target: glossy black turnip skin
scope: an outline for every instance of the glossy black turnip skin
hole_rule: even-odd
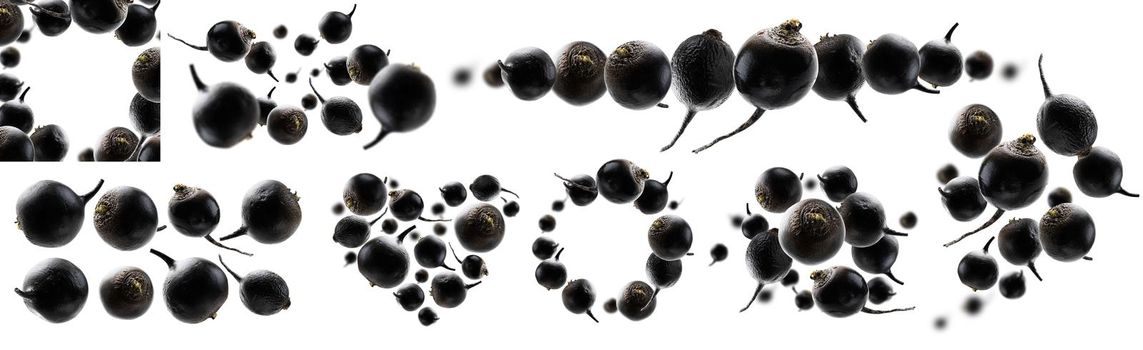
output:
[[[974,219],[984,212],[987,207],[987,202],[981,193],[978,179],[970,176],[962,176],[953,179],[946,184],[943,188],[938,188],[943,204],[951,216],[958,221],[969,221]]]
[[[684,256],[689,252],[693,238],[693,234],[690,226],[683,218],[673,215],[664,215],[653,221],[647,233],[649,246],[652,250],[653,254],[664,260],[671,261],[678,260]]]
[[[353,27],[352,19],[358,6],[355,4],[349,13],[344,13],[335,11],[331,11],[325,14],[320,21],[318,26],[320,36],[331,44],[339,44],[347,41],[352,33]]]
[[[351,213],[359,215],[373,215],[381,212],[389,198],[389,188],[382,179],[376,175],[367,173],[362,173],[350,177],[350,180],[345,182],[345,187],[342,191],[342,199],[346,209],[350,209]]]
[[[847,267],[841,266],[836,266],[831,268],[812,272],[810,276],[814,283],[812,294],[817,307],[829,316],[841,318],[850,316],[861,311],[867,301],[868,287],[864,278],[857,272]]]
[[[499,179],[492,175],[484,174],[474,179],[468,188],[469,190],[476,199],[487,202],[495,199],[501,195],[501,192],[506,192],[512,194],[518,198],[519,196],[513,192],[503,187]]]
[[[284,184],[275,180],[265,180],[252,187],[244,196],[242,208],[242,217],[244,224],[242,232],[260,243],[269,244],[281,243],[290,238],[297,230],[301,223],[302,213],[299,202],[300,197]],[[230,236],[221,239],[227,240]]]
[[[1047,197],[1047,201],[1050,207],[1054,207],[1060,204],[1072,202],[1072,196],[1070,191],[1063,187],[1058,187],[1050,192]]]
[[[221,218],[220,207],[212,194],[202,189],[179,184],[174,186],[174,194],[169,202],[168,211],[168,219],[176,231],[191,237],[202,237],[212,233],[219,223]]]
[[[982,160],[978,174],[980,194],[997,209],[991,218],[979,227],[945,244],[948,247],[991,226],[1007,211],[1024,208],[1035,202],[1045,190],[1049,175],[1045,157],[1035,145],[1036,138],[1030,134],[1025,134],[1015,140],[1004,143],[992,149]],[[956,211],[945,202],[951,213]],[[942,189],[941,194],[947,197],[948,193]],[[962,193],[971,197],[974,193]]]
[[[137,153],[137,161],[142,162],[157,162],[161,161],[161,134],[148,137],[143,140],[139,150]]]
[[[645,265],[645,271],[649,281],[658,289],[669,288],[675,285],[679,280],[683,271],[683,267],[682,262],[678,260],[670,261],[664,260],[652,253],[648,255]]]
[[[28,310],[45,320],[52,323],[63,323],[75,318],[83,308],[88,296],[88,283],[86,277],[78,267],[68,260],[56,258],[51,258],[40,262],[27,272],[21,288],[16,288],[15,293],[22,298]]]
[[[772,110],[789,106],[797,102],[810,92],[817,77],[818,69],[817,57],[812,45],[799,33],[803,23],[793,18],[773,28],[765,29],[751,36],[740,49],[735,62],[735,85],[746,100],[759,109]]]
[[[644,183],[650,175],[647,171],[639,167],[630,161],[621,159],[617,159],[609,161],[600,167],[596,175],[599,194],[612,203],[621,204],[629,203],[636,200],[643,191]]]
[[[548,290],[558,289],[567,282],[568,275],[566,266],[559,260],[562,250],[554,257],[556,258],[542,261],[538,264],[534,272],[534,276],[538,285]]]
[[[233,62],[243,59],[248,53],[250,49],[252,40],[256,38],[256,34],[254,32],[237,22],[231,21],[221,21],[212,26],[208,31],[206,49],[215,57],[224,62]]]
[[[229,287],[226,273],[215,264],[207,260],[195,257],[176,261],[152,248],[151,253],[162,259],[167,265],[170,270],[165,280],[163,290],[164,299],[168,309],[177,320],[185,323],[194,324],[215,318],[217,313],[228,298]]]
[[[556,68],[549,55],[541,49],[533,47],[527,47],[512,52],[505,60],[498,62],[501,81],[508,85],[513,94],[520,100],[529,101],[538,100],[552,90],[557,78]]]
[[[1047,84],[1043,69],[1043,54],[1039,59],[1040,76],[1045,99],[1040,108],[1037,117],[1037,128],[1041,139],[1048,148],[1058,154],[1066,156],[1082,155],[1090,150],[1098,135],[1098,123],[1092,110],[1085,101],[1075,96],[1066,94],[1053,94]]]
[[[76,25],[89,33],[100,34],[114,31],[121,26],[127,17],[127,12],[129,5],[133,2],[130,0],[70,0],[71,16]]]
[[[1001,295],[1008,299],[1019,299],[1026,293],[1026,285],[1023,271],[1018,272],[1011,272],[1000,279],[998,285]]]
[[[668,206],[669,196],[668,187],[673,176],[673,171],[670,176],[664,181],[649,179],[644,182],[644,189],[634,203],[635,207],[644,214],[656,214],[662,211]],[[561,209],[563,202],[556,202]]]
[[[758,213],[754,213],[742,220],[739,228],[745,238],[751,239],[757,235],[770,230],[769,221],[765,217]]]
[[[25,103],[25,98],[31,87],[25,87],[18,99],[6,102],[0,105],[0,126],[9,126],[14,127],[26,134],[30,134],[33,130],[35,122],[34,112],[30,106]]]
[[[43,180],[31,186],[21,194],[17,201],[17,213],[16,222],[17,228],[24,232],[25,237],[33,244],[42,247],[61,247],[71,242],[78,234],[83,225],[85,208],[86,203],[91,200],[103,185],[102,179],[91,192],[81,196],[75,193],[71,188],[58,182],[50,180]]]
[[[304,56],[309,56],[316,50],[317,46],[320,42],[318,39],[308,34],[302,34],[297,36],[295,40],[293,45],[295,50],[299,55]]]
[[[557,176],[564,181],[565,190],[571,202],[578,206],[585,206],[591,204],[599,195],[598,185],[594,178],[586,174],[580,174],[567,179]]]
[[[410,262],[408,253],[400,242],[403,237],[404,233],[397,238],[382,236],[376,237],[368,241],[359,249],[357,263],[358,270],[372,286],[377,286],[383,288],[393,288],[399,286],[405,279],[408,273]],[[412,231],[412,226],[404,232]]]
[[[327,75],[330,79],[332,83],[338,86],[343,86],[353,82],[353,80],[348,71],[348,56],[338,56],[323,65]]]
[[[894,236],[885,235],[878,241],[874,244],[867,247],[853,247],[851,252],[855,265],[864,272],[874,274],[884,274],[895,282],[903,285],[904,283],[897,279],[891,270],[897,259],[899,252],[899,244]]]
[[[860,62],[865,50],[864,46],[857,37],[848,34],[824,35],[814,47],[819,63],[817,77],[813,87],[814,92],[828,100],[840,100],[848,97],[864,86],[865,80]]]
[[[584,279],[577,279],[568,283],[564,288],[561,294],[563,303],[566,309],[570,312],[577,314],[585,313],[598,323],[591,310],[596,298],[595,292],[590,282]]]
[[[669,60],[665,53],[652,43],[644,41],[629,41],[616,48],[608,58],[605,68],[605,83],[612,98],[620,105],[628,109],[641,110],[656,106],[667,94],[671,84],[671,69]]]
[[[786,168],[776,167],[765,171],[757,178],[754,191],[756,200],[762,208],[772,213],[783,213],[802,199],[802,186],[798,175]]]
[[[447,257],[447,250],[443,241],[436,236],[428,235],[418,240],[413,249],[414,257],[415,261],[422,267],[430,269],[445,266],[445,261]]]
[[[869,302],[876,304],[884,303],[896,295],[891,284],[881,277],[878,277],[871,279],[866,283],[869,290]]]
[[[886,218],[884,208],[878,199],[871,195],[862,192],[858,192],[848,196],[840,205],[839,210],[845,224],[846,231],[845,236],[846,242],[855,247],[862,248],[872,246],[882,239],[886,230]]]
[[[365,44],[357,47],[351,51],[345,62],[345,67],[346,73],[351,80],[359,84],[368,86],[380,71],[390,64],[387,52],[375,45],[369,44]]]
[[[373,215],[381,211],[385,207],[388,200],[388,188],[386,183],[379,177],[370,173],[360,173],[350,178],[346,183],[343,189],[343,194],[342,198],[346,208],[351,212],[355,214],[364,216]]]
[[[1038,279],[1042,280],[1036,268],[1035,261],[1043,251],[1040,241],[1038,223],[1032,219],[1025,218],[1023,219],[1013,219],[1000,230],[997,236],[997,246],[1001,256],[1008,262],[1016,266],[1028,266]]]
[[[834,202],[840,202],[850,195],[856,192],[859,184],[857,177],[851,169],[845,166],[835,166],[828,169],[816,177],[821,184],[822,189],[830,200]]]
[[[384,136],[392,132],[409,132],[424,126],[431,118],[436,106],[436,93],[435,86],[431,78],[425,74],[417,67],[400,64],[393,64],[387,66],[378,73],[370,84],[368,96],[373,115],[380,123],[382,127],[377,138],[365,146],[366,150],[379,142]]]
[[[937,175],[937,179],[939,183],[943,185],[948,183],[955,178],[959,176],[959,171],[955,165],[950,163],[945,165],[938,169]]]
[[[959,23],[955,23],[943,38],[930,41],[921,47],[918,53],[920,60],[920,78],[936,87],[950,86],[956,83],[960,78],[964,69],[962,56],[958,48],[951,43],[952,36]]]
[[[34,7],[30,8],[33,20],[40,32],[49,37],[54,37],[59,35],[66,31],[72,25],[72,19],[70,6],[64,0],[41,0],[34,2],[40,7]],[[0,43],[9,43],[17,38],[4,37],[6,38],[0,39]],[[23,23],[12,23],[10,28],[23,28]],[[18,29],[11,32],[19,34]]]
[[[399,189],[390,191],[389,196],[390,200],[389,205],[390,212],[395,219],[402,221],[411,221],[420,218],[424,210],[424,203],[423,199],[417,192],[407,189]]]
[[[466,300],[468,288],[469,289],[481,283],[480,282],[466,285],[460,277],[454,273],[450,272],[443,272],[433,277],[431,284],[430,294],[437,305],[443,308],[453,308],[458,306]]]
[[[273,76],[271,70],[277,62],[277,55],[273,47],[270,43],[263,41],[252,44],[250,51],[245,57],[244,62],[248,69],[255,74],[264,74],[269,73]]]
[[[128,7],[124,22],[115,30],[115,36],[126,45],[131,47],[140,46],[149,42],[156,37],[158,27],[155,13],[158,8],[157,4],[151,7],[135,4]]]
[[[973,80],[983,80],[988,78],[992,73],[994,66],[994,61],[991,55],[984,51],[977,50],[965,59],[965,73]]]
[[[883,94],[899,94],[919,87],[918,76],[920,72],[920,58],[916,46],[903,36],[896,34],[886,34],[871,42],[862,59],[862,64],[866,79],[871,88]]]
[[[974,291],[987,290],[993,287],[998,280],[999,270],[996,260],[989,254],[988,250],[994,238],[986,243],[983,249],[971,251],[960,260],[957,270],[960,281],[966,286],[970,288]]]
[[[1022,208],[1032,204],[1040,197],[1046,187],[1048,179],[1048,172],[1046,160],[1043,155],[1034,145],[1036,138],[1028,133],[1018,139],[1001,145],[995,148],[983,159],[978,175],[982,195],[993,205],[1004,210],[1013,210]]]
[[[1094,220],[1086,210],[1074,204],[1066,203],[1049,209],[1041,219],[1039,227],[1041,244],[1044,252],[1050,257],[1058,261],[1069,262],[1085,258],[1087,253],[1092,249],[1096,236],[1096,230]]]
[[[429,326],[435,323],[439,318],[435,311],[430,307],[421,308],[417,315],[418,321],[424,326]]]
[[[861,60],[865,51],[865,45],[857,37],[847,34],[830,35],[826,34],[814,46],[818,61],[818,73],[812,89],[816,93],[824,99],[834,101],[845,100],[862,121],[867,121],[856,102],[855,95],[865,84],[865,79],[861,64]]]
[[[1091,197],[1102,198],[1118,193],[1130,197],[1138,197],[1138,194],[1128,192],[1122,188],[1123,170],[1122,162],[1117,154],[1106,148],[1097,146],[1090,149],[1086,154],[1079,156],[1073,168],[1073,177],[1078,188],[1086,195]]]
[[[394,296],[403,309],[407,311],[412,311],[416,310],[422,306],[425,299],[424,291],[419,285],[412,283],[408,283],[403,286],[393,293]]]
[[[461,271],[464,275],[466,277],[472,280],[478,280],[488,276],[489,272],[484,259],[477,255],[473,254],[467,256],[462,260],[459,261],[461,265]],[[455,249],[454,251],[454,258],[455,256]]]
[[[751,104],[762,110],[773,110],[780,109],[798,102],[810,92],[817,77],[817,56],[812,45],[800,34],[801,24],[796,18],[784,23],[759,32],[750,36],[739,50],[734,66],[734,81],[739,93]]]
[[[190,65],[190,70],[200,94],[193,109],[193,118],[195,129],[200,138],[208,145],[219,148],[230,148],[251,137],[253,131],[257,124],[261,110],[257,100],[250,91],[239,85],[228,82],[219,83],[209,87],[201,82],[198,77],[194,66]]]

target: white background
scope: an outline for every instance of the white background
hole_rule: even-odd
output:
[[[276,46],[279,78],[302,65],[307,70],[364,42],[393,50],[391,61],[417,64],[437,82],[438,104],[432,121],[413,133],[392,135],[371,151],[360,150],[377,133],[362,86],[333,87],[323,73],[316,83],[325,96],[353,96],[365,110],[365,128],[360,135],[336,137],[323,130],[318,110],[310,113],[310,134],[294,147],[274,144],[260,128],[252,139],[228,150],[206,147],[193,132],[190,113],[196,94],[185,65],[196,62],[204,82],[236,81],[263,95],[273,84],[268,77],[252,75],[241,62],[227,64],[166,39],[167,145],[163,165],[3,165],[5,183],[0,189],[0,221],[14,221],[14,203],[22,190],[41,178],[56,179],[84,193],[101,177],[111,186],[133,185],[149,192],[163,213],[175,182],[202,187],[216,194],[224,212],[218,235],[240,226],[239,202],[248,187],[263,179],[279,179],[299,193],[305,214],[299,233],[285,243],[267,247],[244,237],[229,243],[256,253],[254,258],[223,254],[240,273],[262,268],[279,272],[290,284],[293,307],[273,317],[258,317],[242,307],[235,282],[218,319],[184,326],[169,315],[158,294],[150,312],[134,322],[107,317],[98,300],[97,282],[117,265],[142,266],[160,289],[166,266],[145,251],[119,252],[102,243],[89,223],[68,247],[48,249],[31,246],[12,225],[0,242],[6,264],[0,265],[0,281],[18,287],[27,269],[46,257],[65,257],[82,267],[92,285],[87,307],[73,322],[50,325],[29,313],[15,295],[0,299],[0,316],[18,345],[58,347],[113,343],[133,347],[196,348],[245,345],[338,348],[353,346],[514,347],[646,346],[683,348],[722,346],[825,347],[841,345],[958,348],[1007,344],[1077,347],[1096,340],[1105,345],[1132,341],[1133,315],[1142,306],[1133,293],[1141,285],[1131,274],[1140,240],[1133,217],[1141,209],[1137,198],[1088,199],[1076,190],[1069,171],[1074,160],[1049,153],[1050,187],[1067,186],[1096,220],[1099,234],[1090,262],[1058,263],[1043,255],[1038,263],[1045,282],[1028,277],[1028,295],[1017,301],[1004,300],[995,290],[978,292],[988,303],[982,315],[968,318],[959,308],[971,291],[956,279],[956,263],[966,252],[977,249],[1011,217],[1041,217],[1047,200],[1009,215],[994,228],[949,249],[940,245],[983,222],[958,223],[948,218],[934,189],[936,169],[951,161],[965,174],[975,174],[979,161],[962,157],[948,143],[946,133],[952,117],[964,104],[985,103],[1001,115],[1007,140],[1035,130],[1034,117],[1043,97],[1034,73],[1035,57],[1043,51],[1053,92],[1079,95],[1092,106],[1100,121],[1099,144],[1117,151],[1126,165],[1124,187],[1142,190],[1135,90],[1129,85],[1141,77],[1132,60],[1140,51],[1129,43],[1136,28],[1129,11],[1090,4],[1045,4],[1032,8],[998,2],[948,3],[938,9],[909,2],[883,4],[711,1],[685,3],[590,1],[544,5],[534,2],[493,3],[363,2],[357,12],[353,37],[341,46],[322,42],[313,56],[303,59],[291,50],[295,34],[316,34],[316,23],[327,10],[348,11],[352,2],[205,1],[164,3],[164,30],[200,44],[208,27],[221,19],[239,20]],[[490,90],[478,80],[481,68],[521,46],[539,46],[554,56],[568,42],[587,39],[607,52],[627,40],[649,40],[670,53],[685,37],[716,27],[736,51],[750,34],[792,17],[800,18],[811,41],[826,33],[851,33],[866,41],[886,32],[900,33],[918,45],[942,36],[954,21],[962,23],[953,39],[964,54],[986,48],[999,63],[1014,61],[1024,68],[1016,82],[1004,82],[997,73],[987,81],[969,82],[967,76],[937,97],[914,92],[889,97],[864,88],[857,96],[870,122],[862,125],[843,102],[826,102],[812,94],[793,107],[767,113],[752,129],[696,157],[688,151],[737,126],[753,109],[736,94],[717,110],[700,114],[672,152],[657,152],[675,131],[684,111],[671,94],[667,110],[624,111],[606,96],[588,107],[572,107],[550,94],[538,102],[516,101],[506,89]],[[742,264],[746,240],[726,219],[751,200],[755,177],[767,168],[781,165],[810,176],[838,163],[850,166],[860,179],[860,189],[882,200],[894,227],[901,212],[916,210],[921,224],[901,241],[902,252],[893,272],[907,283],[885,307],[918,306],[914,312],[833,319],[819,312],[796,312],[789,289],[776,290],[773,302],[738,313],[755,285]],[[504,244],[485,256],[491,273],[458,309],[437,310],[442,320],[427,329],[395,303],[389,290],[371,289],[353,267],[341,268],[342,248],[329,240],[336,217],[330,213],[345,180],[360,171],[392,177],[436,203],[436,186],[490,172],[523,196],[521,214],[510,220]],[[568,247],[563,256],[571,278],[588,278],[596,288],[599,324],[564,310],[557,291],[545,291],[534,282],[530,243],[539,233],[535,222],[564,191],[552,174],[591,173],[612,158],[630,158],[660,179],[676,170],[670,192],[695,232],[694,257],[686,259],[683,280],[661,294],[655,315],[639,323],[603,313],[600,306],[631,280],[645,280],[646,228],[655,217],[600,200],[588,208],[571,207],[558,215],[558,226],[552,237]],[[81,66],[54,59],[71,77],[96,86],[132,87],[97,78],[128,59],[113,39],[80,34],[72,27],[72,47],[33,37],[33,45],[57,52],[94,60],[117,54],[122,60]],[[176,257],[214,257],[220,250],[170,230],[158,234],[150,245]],[[459,90],[451,84],[451,71],[461,65],[478,67],[473,85]],[[282,84],[275,95],[280,103],[297,104],[309,87]],[[707,250],[718,241],[731,247],[731,259],[708,269]],[[89,103],[64,105],[77,119],[98,109]],[[270,31],[280,22],[290,26],[289,40],[274,40]],[[836,258],[820,266],[851,265],[847,246]],[[949,329],[937,333],[931,324],[939,316],[949,317]],[[796,265],[806,289],[812,267]],[[96,99],[91,87],[68,96]],[[1003,274],[1015,270],[993,251]],[[47,113],[44,95],[30,101]],[[26,52],[24,69],[33,69],[32,52]],[[121,98],[123,111],[131,94],[109,92]],[[766,214],[773,226],[782,223],[780,215]],[[805,196],[823,198],[819,190]]]

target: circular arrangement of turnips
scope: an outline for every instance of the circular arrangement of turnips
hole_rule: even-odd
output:
[[[683,259],[693,254],[692,249],[695,234],[687,221],[680,216],[669,214],[659,215],[665,210],[678,208],[677,201],[671,201],[668,187],[674,177],[673,171],[662,181],[652,179],[649,171],[626,159],[616,159],[605,162],[594,175],[580,174],[569,177],[554,174],[562,183],[566,198],[553,201],[550,208],[552,212],[537,220],[541,235],[533,241],[531,252],[540,261],[535,270],[535,281],[546,290],[559,290],[565,308],[573,314],[584,314],[594,321],[600,322],[591,309],[596,305],[597,293],[591,281],[585,278],[571,278],[567,266],[560,260],[566,249],[554,239],[557,222],[554,215],[565,211],[567,200],[577,207],[589,206],[601,195],[608,203],[633,205],[642,215],[658,215],[650,222],[646,235],[650,252],[646,259],[645,270],[648,281],[633,281],[625,286],[618,297],[605,301],[602,306],[606,313],[618,312],[629,320],[639,321],[650,317],[657,305],[659,292],[676,284],[682,275]],[[725,260],[726,251],[717,251],[712,254],[722,254],[715,262]],[[577,249],[574,254],[583,253]]]
[[[7,71],[0,73],[0,147],[0,161],[62,161],[72,150],[72,142],[64,128],[65,124],[45,124],[44,121],[59,118],[36,118],[31,102],[26,102],[30,86],[16,75],[21,61],[31,59],[32,49],[27,47],[23,53],[15,44],[25,44],[30,40],[31,30],[24,29],[26,20],[23,6],[29,9],[34,27],[47,37],[56,37],[68,30],[74,24],[81,30],[94,34],[111,34],[128,47],[144,46],[155,39],[158,27],[155,13],[159,5],[159,1],[149,1],[144,4],[133,4],[128,0],[47,0],[35,2],[0,0],[0,46],[6,46],[0,53],[0,62]],[[160,127],[160,48],[156,46],[144,50],[135,57],[130,69],[131,81],[137,92],[129,104],[129,117],[132,128],[115,127],[108,130],[93,143],[94,147],[80,150],[77,159],[83,161],[159,161],[161,144]]]

